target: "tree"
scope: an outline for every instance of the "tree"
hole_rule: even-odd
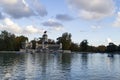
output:
[[[62,36],[63,37],[58,37],[57,39],[57,43],[60,43],[58,44],[62,43],[62,49],[65,50],[69,50],[71,45],[72,40],[71,39],[72,34],[71,36],[71,34],[66,32],[67,33],[63,33]]]
[[[106,50],[106,46],[102,45],[101,45],[97,47],[98,52],[105,52]]]
[[[51,39],[48,39],[48,44],[55,44],[55,41]]]
[[[6,31],[2,31],[0,35],[0,44],[1,42],[0,50],[6,50],[7,51],[14,50],[15,40],[15,35],[10,33]]]
[[[117,51],[120,51],[120,44],[117,49]]]
[[[19,36],[15,38],[15,41],[16,45],[14,46],[16,46],[15,50],[18,50],[24,47],[22,46],[24,45],[27,40],[28,42],[28,38],[22,35],[23,36]]]
[[[109,45],[107,47],[107,52],[113,52],[117,51],[117,46],[113,43],[109,43]]]
[[[88,41],[87,40],[83,40],[80,44],[80,51],[86,52],[88,48]]]
[[[35,49],[36,47],[36,40],[33,40],[31,41],[32,45],[32,49]]]
[[[78,44],[72,42],[70,48],[71,51],[79,51],[79,47]]]
[[[97,52],[97,48],[94,46],[88,46],[87,49],[88,52]]]
[[[42,44],[43,39],[41,38],[43,37],[39,37],[39,41],[38,39],[37,43]]]

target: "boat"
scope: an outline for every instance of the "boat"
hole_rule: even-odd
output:
[[[114,57],[114,55],[112,54],[108,54],[108,57]]]

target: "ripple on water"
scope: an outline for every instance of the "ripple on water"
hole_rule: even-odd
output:
[[[119,70],[120,64],[120,55],[116,54],[115,54],[113,58],[111,58],[107,57],[107,54],[55,54],[57,55],[51,54],[41,54],[37,53],[35,54],[0,54],[0,80],[4,79],[5,76],[7,72],[9,72],[11,76],[11,80],[119,80],[120,78],[120,68]]]

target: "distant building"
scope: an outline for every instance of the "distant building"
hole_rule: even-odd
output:
[[[45,31],[42,37],[42,49],[47,49],[48,47],[48,38],[47,31]]]
[[[35,50],[36,52],[47,51],[57,51],[62,50],[62,43],[58,44],[49,44],[48,41],[48,37],[47,32],[46,30],[42,36],[41,41],[42,39],[42,43],[40,44],[38,43],[41,43],[36,41],[36,46]],[[23,49],[25,50],[29,50],[32,49],[32,45],[34,45],[30,42],[25,42],[23,45]]]
[[[48,41],[48,37],[47,32],[46,30],[42,36],[42,44],[40,44],[36,43],[36,48],[38,51],[43,50],[51,50],[49,51],[54,50],[61,50],[62,48],[62,44],[49,44]]]

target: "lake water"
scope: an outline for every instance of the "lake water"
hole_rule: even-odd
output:
[[[115,54],[114,57],[107,57],[107,54],[98,54],[100,53],[92,54],[76,54],[78,53],[70,54],[49,54],[45,53],[39,54],[41,53],[29,54],[30,53],[22,54],[8,53],[10,54],[5,53],[7,54],[0,54],[0,80],[4,80],[6,77],[10,79],[7,80],[120,80],[120,56],[119,54]]]

